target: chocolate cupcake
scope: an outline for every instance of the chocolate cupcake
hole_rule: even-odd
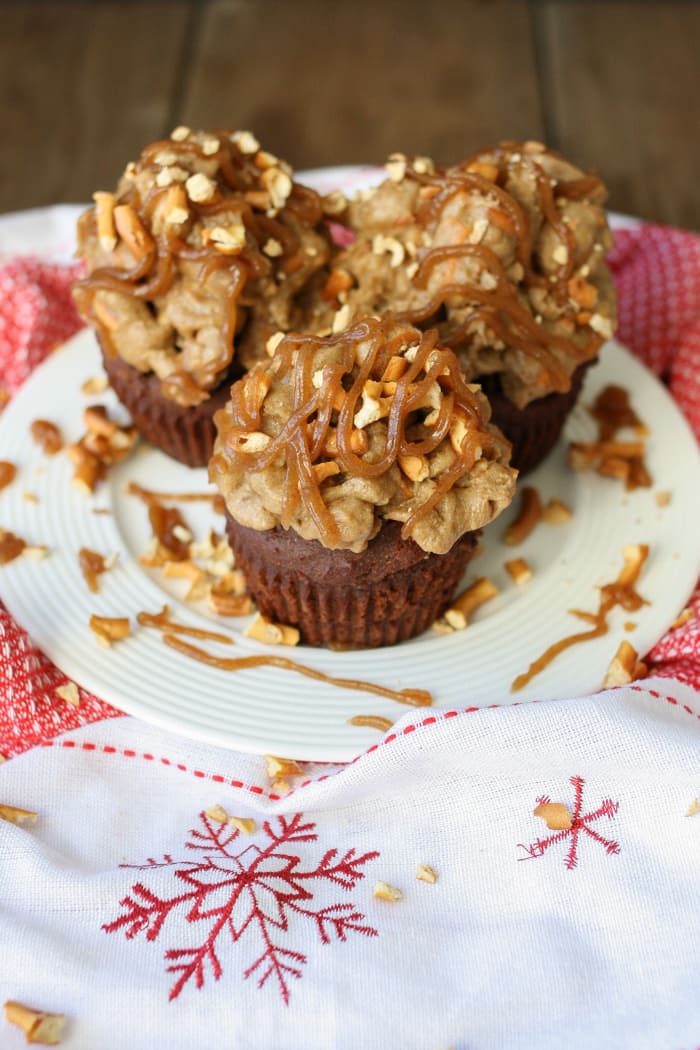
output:
[[[295,183],[289,165],[263,150],[250,132],[194,132],[180,126],[169,139],[148,145],[137,162],[128,165],[115,193],[95,193],[95,205],[79,219],[77,252],[87,263],[88,276],[74,286],[74,294],[81,315],[96,328],[108,377],[144,437],[168,454],[191,466],[206,466],[214,443],[213,415],[227,397],[230,383],[256,360],[266,356],[265,345],[272,333],[312,324],[315,282],[329,255],[330,243],[318,194]]]
[[[489,422],[490,406],[477,387],[466,385],[453,352],[438,345],[436,332],[422,333],[404,322],[366,318],[340,333],[326,337],[290,334],[281,340],[272,359],[256,366],[232,386],[230,403],[216,414],[217,439],[209,473],[225,498],[229,539],[260,611],[275,621],[297,625],[306,644],[362,647],[394,644],[420,633],[439,617],[449,603],[474,548],[477,535],[512,499],[516,472],[508,466],[509,444]]]
[[[453,348],[468,379],[482,383],[492,399],[493,419],[513,443],[512,464],[522,472],[534,468],[552,448],[578,393],[586,369],[595,359],[603,340],[612,336],[615,322],[615,293],[604,255],[612,241],[602,206],[606,194],[598,177],[583,172],[537,142],[507,143],[480,152],[458,165],[436,169],[429,159],[393,155],[387,166],[390,177],[374,190],[360,192],[341,215],[356,235],[355,243],[335,256],[333,287],[342,287],[350,318],[388,310],[425,330],[436,326],[443,345]]]

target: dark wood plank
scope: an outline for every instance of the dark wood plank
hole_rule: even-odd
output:
[[[355,0],[349,4],[322,0],[241,0],[235,4],[213,0],[205,15],[182,117],[189,125],[250,127],[267,147],[299,167],[359,162],[381,162],[394,150],[431,155],[441,161],[456,160],[474,148],[504,137],[540,137],[542,130],[529,8],[522,0],[446,0],[427,4],[422,0]]]
[[[581,0],[565,3],[549,0],[536,5],[549,138],[568,156],[598,170],[610,189],[610,207],[649,219],[695,228],[700,227],[700,195],[697,188],[697,174],[700,169],[700,97],[698,90],[698,44],[700,40],[700,6],[671,0],[642,3],[592,3]]]
[[[148,142],[166,132],[191,13],[190,4],[134,3],[62,3],[7,5],[2,8],[0,26],[0,211],[54,202],[87,200],[95,188],[111,188],[127,162]]]

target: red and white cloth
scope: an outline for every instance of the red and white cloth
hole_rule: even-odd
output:
[[[700,618],[662,638],[649,656],[653,679],[591,697],[479,710],[438,711],[426,722],[408,713],[382,742],[344,768],[327,767],[275,802],[262,759],[193,743],[126,717],[95,697],[73,708],[54,697],[64,677],[0,608],[0,752],[14,758],[0,767],[0,803],[37,811],[37,823],[18,827],[0,820],[0,998],[67,1015],[65,1045],[76,1050],[229,1046],[242,1050],[441,1050],[639,1048],[685,1050],[700,1047],[699,943],[700,797]],[[700,427],[700,239],[681,231],[636,225],[617,232],[613,261],[620,298],[620,338],[665,380],[698,435]],[[77,209],[61,208],[0,219],[0,385],[11,396],[42,357],[79,327],[68,293],[75,268],[67,259]],[[256,824],[249,834],[205,815],[215,805]],[[23,1033],[0,1020],[0,1048],[23,1046]],[[569,827],[551,828],[533,809],[558,803],[543,815],[568,813]],[[392,903],[372,896],[378,880],[401,889],[402,899]],[[438,872],[435,884],[415,878],[421,863]]]

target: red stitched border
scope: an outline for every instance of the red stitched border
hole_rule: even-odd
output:
[[[43,742],[40,746],[45,748],[58,747],[88,751],[98,751],[104,754],[117,754],[130,758],[139,757],[147,761],[158,761],[163,765],[188,773],[200,779],[206,779],[244,790],[259,796],[266,795],[272,802],[288,797],[311,784],[320,783],[333,777],[338,773],[323,774],[315,778],[308,778],[296,785],[285,795],[265,791],[263,787],[246,784],[239,780],[229,779],[219,774],[209,774],[199,769],[190,769],[185,765],[164,757],[157,759],[151,753],[140,753],[128,748],[120,749],[110,745],[99,745],[87,742],[80,744],[76,741],[55,739]],[[474,706],[460,710],[449,710],[431,714],[417,723],[410,723],[399,732],[390,733],[345,764],[345,768],[354,764],[366,755],[370,754],[404,736],[442,721],[480,711],[506,707],[518,707],[547,701],[534,700],[530,701],[517,701],[510,705],[494,704],[482,708]],[[665,701],[700,721],[700,714],[673,696],[635,685],[629,685],[630,690]]]

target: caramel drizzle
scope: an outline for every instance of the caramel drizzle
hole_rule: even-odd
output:
[[[160,492],[146,488],[131,480],[126,487],[127,494],[139,497],[146,505],[160,504],[166,502],[196,502],[201,501],[210,502],[217,506],[221,498],[218,493],[180,492]]]
[[[479,401],[465,383],[456,357],[450,350],[436,349],[437,334],[434,329],[424,333],[396,326],[392,320],[368,318],[327,341],[314,336],[288,335],[278,346],[275,359],[276,377],[289,376],[295,396],[292,413],[276,437],[259,453],[236,449],[235,440],[241,433],[263,430],[263,402],[249,395],[248,387],[254,389],[263,366],[257,366],[233,387],[228,409],[230,424],[224,448],[212,458],[211,475],[226,473],[226,459],[248,471],[261,472],[279,459],[286,464],[280,520],[283,528],[289,528],[300,500],[327,547],[339,544],[339,527],[324,500],[312,466],[321,456],[333,425],[333,407],[339,395],[342,399],[335,430],[340,470],[357,477],[379,478],[403,456],[423,456],[435,450],[447,435],[457,411],[467,418],[467,433],[451,466],[436,480],[430,498],[416,508],[402,527],[402,538],[409,538],[415,527],[473,467],[479,455],[487,459],[493,454],[496,440],[486,426]],[[380,379],[390,359],[417,341],[421,340],[414,358],[397,382],[387,421],[386,444],[382,455],[373,463],[356,454],[351,446],[354,416],[366,382],[371,378]],[[421,420],[416,411],[432,384],[438,381],[442,393],[438,419],[418,441],[408,437],[409,428]],[[322,344],[338,347],[338,363],[325,368],[321,387],[313,387],[314,350]],[[356,348],[364,342],[363,359],[356,367]]]
[[[395,723],[390,719],[375,715],[357,715],[347,720],[348,724],[354,726],[372,728],[384,732],[388,731]]]
[[[432,696],[428,691],[408,689],[398,691],[376,684],[359,680],[332,677],[298,662],[276,655],[252,655],[236,658],[226,658],[218,657],[198,647],[189,644],[174,635],[164,634],[163,639],[165,644],[187,656],[214,668],[226,671],[236,671],[259,667],[273,667],[297,673],[337,688],[366,692],[381,696],[409,706],[422,707],[432,705]]]
[[[625,564],[618,577],[614,582],[604,585],[600,589],[599,609],[593,614],[577,610],[570,610],[571,614],[593,625],[591,630],[580,632],[564,637],[552,645],[530,665],[528,671],[516,677],[511,686],[511,692],[516,692],[525,687],[535,676],[543,671],[559,654],[575,645],[602,636],[609,631],[607,616],[616,605],[630,612],[636,611],[648,602],[637,593],[634,586],[649,552],[648,545],[639,545],[639,561],[632,566],[626,557]]]
[[[163,632],[169,632],[174,635],[181,634],[203,640],[209,640],[225,644],[234,644],[233,640],[227,635],[205,629],[197,628],[179,623],[170,619],[169,614],[169,607],[166,603],[159,613],[154,614],[142,611],[137,614],[137,622],[142,626],[154,628]]]
[[[198,403],[232,361],[240,298],[247,284],[269,272],[271,263],[261,250],[248,244],[237,256],[222,254],[213,245],[194,248],[182,240],[174,230],[159,235],[142,259],[128,270],[113,266],[102,266],[74,285],[75,298],[83,315],[99,326],[108,350],[116,355],[113,340],[95,316],[94,301],[96,292],[101,289],[119,292],[144,301],[151,301],[165,294],[172,286],[177,269],[176,260],[201,260],[200,281],[205,284],[214,273],[225,271],[228,278],[226,319],[222,329],[219,352],[202,368],[190,374],[178,370],[164,382],[164,394],[183,403]],[[263,245],[271,236],[280,243],[283,252],[277,263],[282,272],[291,273],[301,265],[300,240],[295,231],[276,218],[255,212],[248,201],[224,196],[221,192],[222,185],[237,193],[262,191],[261,173],[252,156],[242,153],[230,139],[230,131],[217,131],[221,146],[216,154],[205,157],[200,144],[192,140],[177,142],[169,139],[155,142],[142,151],[140,162],[142,170],[160,170],[154,158],[164,150],[180,159],[194,156],[219,165],[214,177],[218,182],[216,196],[212,202],[199,203],[187,200],[194,219],[224,211],[237,211],[255,245]],[[314,225],[323,220],[321,197],[309,188],[294,183],[284,206],[285,214],[303,223]],[[142,199],[133,184],[121,196],[119,202],[131,206],[146,229],[151,229],[155,209],[169,187],[152,187]],[[80,240],[96,237],[96,210],[93,206],[79,220]]]
[[[555,195],[569,199],[580,199],[603,190],[601,181],[593,174],[552,185],[549,178],[532,154],[515,162],[512,155],[519,150],[516,144],[504,143],[492,151],[481,151],[466,160],[458,167],[427,175],[419,175],[409,169],[407,176],[439,191],[420,205],[415,216],[420,225],[437,224],[447,204],[459,193],[474,192],[491,200],[504,211],[512,227],[516,242],[516,256],[524,271],[523,285],[547,287],[560,306],[568,301],[568,282],[574,272],[576,243],[573,232],[556,209]],[[431,269],[450,258],[473,257],[499,282],[494,290],[485,292],[468,281],[444,284],[428,302],[399,315],[415,325],[433,319],[450,296],[456,296],[473,308],[464,322],[442,339],[446,346],[457,347],[465,339],[474,323],[481,321],[506,345],[534,357],[541,366],[554,390],[565,392],[571,387],[569,374],[558,362],[555,351],[560,350],[582,361],[591,358],[603,340],[591,328],[580,346],[539,326],[518,300],[515,285],[507,278],[496,255],[485,247],[469,244],[439,246],[425,252],[413,280],[415,287],[426,287]],[[484,152],[494,152],[499,181],[505,181],[509,169],[515,166],[525,167],[535,179],[541,212],[567,250],[567,261],[559,266],[554,282],[534,270],[532,264],[533,234],[527,212],[516,198],[500,185],[468,169]]]

